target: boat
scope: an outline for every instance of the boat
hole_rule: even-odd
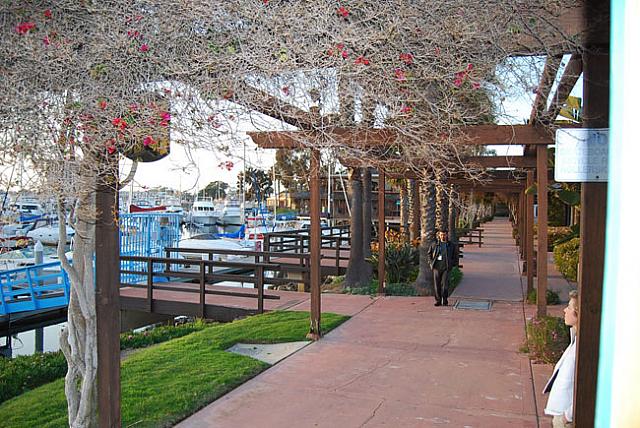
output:
[[[224,250],[251,251],[255,250],[251,243],[245,243],[242,239],[226,238],[214,233],[205,233],[196,235],[179,241],[178,247],[184,249],[213,250]],[[208,254],[185,252],[179,252],[181,258],[191,260],[208,260]],[[221,255],[213,254],[213,260],[220,261],[231,260],[243,257],[239,255]]]
[[[239,226],[243,224],[243,214],[242,209],[238,201],[230,200],[225,203],[219,223],[223,226]]]
[[[215,209],[213,199],[209,197],[198,197],[194,202],[191,210],[189,214],[189,222],[194,225],[207,227],[216,225],[218,221],[219,216]]]
[[[26,233],[28,234],[25,235],[35,241],[39,241],[46,245],[57,245],[60,239],[60,231],[58,223],[53,223],[44,226],[38,227]],[[66,230],[65,244],[69,244],[75,234],[75,230],[69,226],[65,226]]]
[[[21,217],[25,218],[32,217],[40,217],[45,215],[46,211],[42,204],[38,200],[34,198],[19,198],[9,207],[19,213]]]
[[[8,271],[36,265],[35,264],[35,253],[32,245],[30,247],[22,249],[18,249],[1,254],[0,255],[0,272]],[[50,263],[58,261],[57,250],[52,247],[45,247],[43,250],[43,264]],[[72,257],[73,252],[66,252],[67,260]],[[53,270],[58,270],[61,268],[57,267]]]
[[[164,205],[156,206],[146,206],[142,205],[130,204],[129,208],[129,212],[132,213],[158,212],[166,212],[168,208]]]

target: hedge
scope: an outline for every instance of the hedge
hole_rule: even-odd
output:
[[[580,238],[573,238],[565,243],[556,246],[553,251],[554,257],[554,261],[560,272],[568,279],[572,281],[577,281],[577,277],[579,256],[579,252]]]

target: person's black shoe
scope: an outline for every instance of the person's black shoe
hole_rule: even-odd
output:
[[[448,300],[444,299],[442,305],[444,306],[448,306]]]
[[[434,306],[440,306],[442,305],[440,301],[436,301],[434,304]]]

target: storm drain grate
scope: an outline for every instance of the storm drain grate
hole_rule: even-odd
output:
[[[454,308],[462,310],[473,310],[488,311],[491,309],[492,303],[491,301],[466,300],[458,300],[454,306]]]

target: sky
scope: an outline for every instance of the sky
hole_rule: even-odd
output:
[[[249,131],[281,130],[288,126],[279,121],[260,114],[252,113],[250,117],[240,111],[238,106],[227,103],[222,109],[226,112],[219,131],[233,131],[233,138],[214,135],[193,137],[189,136],[172,134],[172,140],[199,138],[228,147],[227,151],[214,150],[202,148],[187,152],[182,145],[172,143],[170,155],[160,161],[139,165],[133,184],[136,191],[149,188],[164,187],[191,193],[203,188],[212,181],[221,180],[235,187],[238,175],[243,169],[243,158],[249,167],[268,169],[274,164],[275,150],[271,149],[265,150],[259,149],[245,133]],[[513,91],[504,95],[502,99],[495,101],[498,108],[498,124],[522,124],[529,118],[535,95],[535,91],[544,63],[544,57],[527,57],[518,59],[498,71],[500,77],[511,84]],[[265,82],[257,79],[249,83],[255,86],[261,86],[270,92],[269,87],[281,87],[285,84],[292,85],[309,77],[299,73],[281,77],[277,82]],[[280,93],[279,97],[307,111],[310,104],[308,99],[298,93],[287,98]],[[498,155],[522,155],[522,146],[488,146],[496,150]],[[321,97],[325,98],[324,106],[336,105],[330,87]],[[564,58],[551,92],[553,94],[569,56]],[[571,95],[582,97],[582,76],[577,83]],[[123,174],[129,170],[131,162],[125,160],[120,167]],[[312,80],[317,82],[317,75]],[[324,75],[320,78],[332,77]]]

